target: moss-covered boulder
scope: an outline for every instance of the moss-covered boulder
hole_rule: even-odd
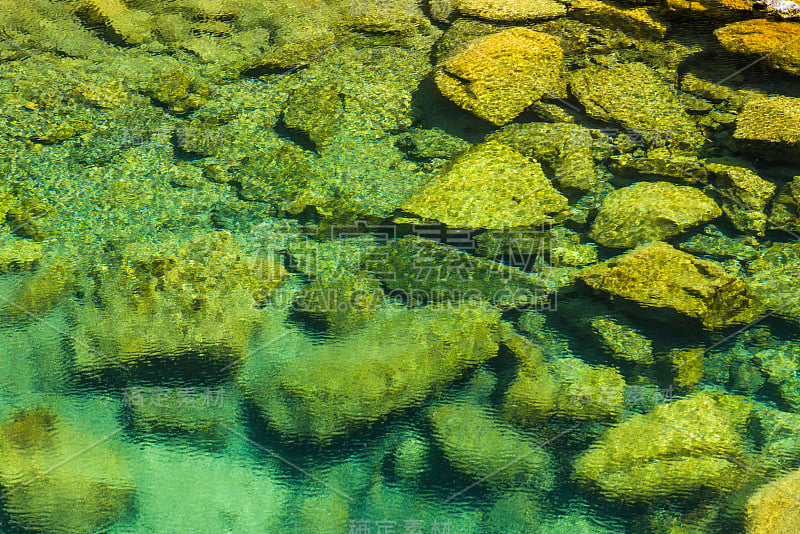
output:
[[[800,270],[800,244],[795,242],[787,243],[778,242],[766,249],[761,251],[758,257],[747,264],[747,269],[752,275],[748,280],[748,284],[752,289],[753,293],[770,307],[776,310],[777,314],[793,320],[800,322],[800,278],[798,274]]]
[[[714,219],[722,214],[716,203],[696,188],[676,185],[668,182],[640,182],[611,192],[605,197],[590,232],[590,237],[604,246],[622,248],[632,247],[644,242],[663,240],[679,234],[692,227]]]
[[[52,532],[89,533],[101,530],[124,513],[133,501],[134,486],[128,466],[122,455],[106,442],[110,436],[86,434],[60,419],[46,408],[30,408],[14,414],[0,425],[0,483],[4,491],[4,509],[18,527],[39,532]]]
[[[110,369],[149,366],[158,361],[216,365],[220,369],[243,355],[248,342],[262,322],[264,314],[259,308],[287,276],[281,265],[268,260],[266,268],[254,269],[257,260],[243,255],[232,235],[226,232],[214,232],[186,242],[136,243],[123,247],[119,258],[109,258],[108,263],[99,265],[93,274],[95,284],[88,288],[86,298],[75,304],[70,313],[76,326],[74,362],[81,373],[91,374]]]
[[[552,0],[456,0],[451,2],[455,12],[472,17],[495,21],[517,22],[553,18],[566,14],[564,5]],[[433,1],[432,6],[444,2]]]
[[[437,68],[435,79],[436,84],[443,95],[458,105],[497,125],[508,123],[528,106],[543,96],[557,97],[564,95],[564,83],[562,78],[563,54],[557,38],[545,33],[517,27],[476,39],[469,44],[465,50],[449,58]]]
[[[696,257],[678,250],[664,242],[654,242],[642,245],[629,252],[606,261],[583,269],[578,276],[591,287],[630,300],[647,307],[671,308],[682,314],[699,319],[708,328],[719,328],[736,324],[750,323],[764,313],[765,307],[743,280],[730,274],[718,263]]]
[[[503,406],[503,417],[515,424],[535,427],[553,417],[579,421],[614,421],[619,419],[624,403],[625,381],[618,371],[610,367],[590,365],[576,358],[558,358],[548,362],[540,350],[529,341],[519,336],[504,339],[504,343],[513,353],[520,363],[518,375],[508,388]]]
[[[749,499],[746,506],[746,534],[789,534],[800,531],[800,469],[797,469],[759,488]]]
[[[777,228],[793,231],[800,231],[800,176],[795,176],[793,180],[783,185],[774,198],[769,215],[769,222]]]
[[[767,227],[767,216],[764,212],[776,189],[774,184],[762,178],[756,173],[750,169],[716,163],[710,163],[705,166],[713,178],[718,189],[721,193],[723,210],[737,229],[746,233],[763,236]]]
[[[609,351],[614,359],[635,363],[652,364],[654,361],[651,341],[633,329],[616,321],[609,317],[597,317],[591,320],[591,326],[600,339],[605,348]]]
[[[498,229],[539,225],[550,219],[550,215],[566,210],[568,200],[556,190],[543,172],[540,165],[511,148],[496,141],[488,141],[473,148],[454,160],[442,173],[440,177],[402,206],[404,210],[427,219],[434,219],[452,227]]]
[[[714,34],[725,49],[733,53],[747,55],[764,59],[766,63],[773,67],[800,76],[800,49],[796,46],[789,44],[800,32],[800,22],[777,22],[760,18],[732,23],[716,30]]]
[[[491,487],[508,485],[545,489],[552,485],[553,477],[551,470],[552,460],[549,453],[533,440],[524,436],[516,429],[496,419],[489,410],[472,404],[460,403],[437,406],[430,412],[430,419],[435,440],[449,462],[462,473]]]
[[[493,258],[489,259],[473,256],[455,247],[419,237],[406,236],[376,250],[366,258],[366,264],[387,289],[389,295],[413,302],[456,302],[487,301],[501,308],[544,306],[549,302],[549,295],[556,292],[559,286],[565,283],[558,272],[552,272],[547,265],[536,273],[522,270],[521,266],[512,266],[501,263],[502,255],[495,249]],[[536,254],[537,248],[527,250]],[[528,268],[533,271],[534,264]]]
[[[574,462],[575,477],[581,485],[611,501],[618,503],[646,503],[667,498],[688,497],[704,488],[725,492],[738,488],[742,477],[742,469],[736,459],[742,455],[741,441],[727,415],[710,396],[699,395],[660,406],[645,414],[636,415],[605,432],[592,447]]]
[[[614,65],[610,67],[600,66],[587,67],[573,72],[570,79],[570,90],[585,108],[587,113],[597,119],[615,123],[641,137],[649,144],[668,142],[678,148],[693,149],[702,145],[705,141],[691,118],[684,109],[675,88],[653,69],[640,62],[633,62]]]
[[[496,141],[509,146],[526,156],[549,166],[553,171],[554,180],[563,191],[588,191],[597,185],[599,179],[594,167],[594,161],[592,149],[593,140],[590,129],[573,124],[526,123],[524,124],[511,124],[488,136],[487,140]]]
[[[421,403],[431,391],[456,379],[466,370],[496,355],[498,348],[497,333],[499,312],[489,307],[475,304],[458,306],[432,306],[414,310],[385,309],[360,330],[338,340],[324,344],[271,368],[271,362],[249,357],[239,377],[273,428],[288,438],[326,443],[337,437],[347,436],[357,429],[381,420],[394,412]]]
[[[612,157],[607,164],[610,170],[616,174],[626,177],[655,180],[667,180],[688,185],[693,185],[706,181],[707,173],[702,161],[695,156],[689,155],[676,154],[664,147],[650,150],[643,156],[627,153]]]
[[[800,160],[800,99],[783,96],[775,96],[750,100],[745,105],[736,122],[736,127],[733,137],[742,147],[759,155],[769,157],[773,159],[795,161]]]
[[[651,39],[663,39],[668,29],[666,24],[660,20],[654,9],[645,7],[638,7],[630,9],[622,9],[599,0],[578,0],[570,4],[569,16],[586,23],[601,27],[622,31],[636,38]]]

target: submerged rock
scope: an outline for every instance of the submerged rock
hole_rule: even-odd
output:
[[[652,364],[654,361],[651,341],[631,328],[621,324],[608,317],[597,317],[591,320],[592,327],[596,334],[600,337],[603,344],[611,353],[614,359],[637,363]]]
[[[800,160],[800,99],[780,96],[750,100],[744,107],[736,122],[736,129],[733,136],[745,149],[774,159],[796,161]]]
[[[641,136],[651,144],[667,141],[680,148],[695,149],[706,141],[684,109],[676,90],[661,77],[656,71],[642,63],[634,62],[607,67],[603,66],[593,66],[573,72],[570,79],[571,92],[586,109],[586,113],[594,118],[615,123]]]
[[[546,489],[553,484],[551,468],[552,459],[547,451],[532,440],[523,436],[519,431],[494,418],[488,410],[472,404],[450,404],[435,407],[430,414],[434,437],[445,456],[454,467],[471,478],[476,479],[489,486],[508,485]]]
[[[667,31],[667,25],[655,16],[655,9],[640,7],[630,9],[621,9],[600,0],[578,0],[571,3],[569,15],[574,18],[583,22],[597,26],[621,31],[637,38],[652,39],[663,39]]]
[[[800,49],[790,43],[800,34],[800,23],[788,22],[776,22],[761,18],[733,23],[718,29],[714,33],[724,48],[733,53],[742,54],[763,58],[767,64],[773,67],[800,76]]]
[[[515,22],[552,18],[566,14],[566,9],[562,3],[551,0],[451,0],[457,12],[468,16],[497,21]]]
[[[548,34],[518,27],[476,39],[470,43],[465,50],[445,60],[436,73],[434,81],[443,95],[458,105],[497,125],[508,123],[528,106],[543,96],[564,96],[564,83],[562,79],[563,55],[558,39]]]
[[[471,149],[454,160],[438,179],[404,205],[402,209],[428,219],[434,219],[452,227],[497,229],[539,225],[548,220],[550,215],[566,210],[568,200],[554,188],[538,163],[527,158],[511,148],[496,141],[487,141]]]
[[[590,237],[600,244],[610,247],[632,247],[644,242],[663,240],[679,234],[694,226],[707,222],[721,215],[721,211],[714,201],[699,190],[692,187],[675,185],[668,182],[640,182],[611,192],[606,196],[591,229]]]
[[[774,184],[763,179],[750,169],[715,163],[710,163],[705,166],[715,180],[718,189],[722,196],[723,209],[728,217],[737,229],[743,232],[763,236],[767,228],[767,216],[764,211],[776,188]]]
[[[688,497],[704,488],[725,492],[737,489],[741,482],[742,472],[736,459],[742,454],[740,438],[728,421],[728,417],[715,400],[706,395],[698,395],[668,404],[661,405],[646,414],[637,415],[605,432],[592,447],[575,461],[575,478],[585,487],[616,503],[643,503],[675,497]]]
[[[357,429],[379,421],[397,411],[421,403],[431,391],[460,377],[464,371],[496,355],[498,348],[497,334],[499,311],[475,303],[473,305],[430,307],[413,310],[386,310],[359,331],[283,362],[276,369],[266,370],[258,368],[269,363],[249,358],[240,379],[275,429],[287,438],[326,443],[337,437],[347,436]]]
[[[795,176],[792,181],[785,184],[779,191],[773,201],[770,213],[769,222],[777,228],[793,231],[800,231],[800,176]]]
[[[757,258],[747,264],[747,269],[752,275],[748,282],[754,294],[772,308],[776,310],[777,314],[800,322],[800,276],[800,244],[793,242],[788,243],[776,243],[761,252]]]
[[[800,469],[797,469],[763,486],[749,498],[746,507],[746,526],[748,534],[791,534],[800,531]]]
[[[655,242],[642,245],[631,251],[602,263],[585,268],[578,276],[591,287],[638,303],[643,306],[671,308],[682,314],[699,319],[708,328],[719,328],[736,324],[749,323],[764,313],[765,307],[744,281],[730,274],[719,263],[695,257],[679,250],[664,242]]]
[[[250,338],[261,324],[264,315],[257,305],[265,302],[273,290],[281,285],[287,275],[282,266],[269,260],[262,269],[254,270],[255,260],[243,256],[232,235],[224,231],[205,235],[184,243],[132,244],[124,248],[117,262],[99,266],[94,273],[95,285],[87,290],[89,297],[74,306],[71,315],[76,324],[75,364],[80,372],[91,375],[116,367],[152,365],[156,361],[170,361],[173,365],[190,361],[195,366],[214,364],[220,368],[242,356]]]
[[[587,191],[596,186],[599,180],[595,169],[592,148],[593,140],[590,129],[573,124],[525,123],[527,124],[511,124],[488,136],[487,140],[500,142],[511,147],[526,156],[548,165],[553,169],[555,183],[565,191]]]
[[[85,434],[62,421],[46,408],[30,408],[14,415],[0,426],[0,483],[4,490],[4,508],[16,524],[38,532],[92,533],[102,529],[110,522],[120,517],[133,502],[134,487],[129,468],[123,457],[99,436]]]

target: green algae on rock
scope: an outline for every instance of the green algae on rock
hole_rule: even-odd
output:
[[[453,0],[453,4],[456,12],[464,15],[493,21],[518,22],[552,18],[566,14],[566,9],[562,3],[551,0]]]
[[[776,22],[761,18],[736,22],[717,29],[714,33],[724,48],[733,53],[748,55],[764,59],[766,63],[775,68],[780,69],[792,74],[800,75],[800,50],[791,44],[793,39],[800,33],[800,23],[792,22]]]
[[[527,272],[516,266],[510,266],[494,260],[502,259],[498,253],[491,259],[473,256],[454,247],[419,237],[406,236],[376,250],[366,259],[366,263],[389,291],[389,295],[417,302],[456,302],[485,301],[501,308],[544,306],[549,302],[549,295],[568,282],[563,280],[559,272],[546,266],[538,272]],[[538,249],[534,248],[527,251],[536,253]]]
[[[549,220],[549,216],[566,210],[568,200],[558,192],[544,174],[540,165],[507,146],[495,141],[488,141],[474,147],[451,162],[439,178],[405,204],[402,209],[428,219],[435,219],[451,227],[499,229],[539,225]]]
[[[93,533],[120,517],[133,502],[134,486],[129,467],[120,453],[98,436],[79,431],[46,408],[29,408],[13,415],[0,426],[0,484],[5,489],[4,508],[16,525],[41,532]]]
[[[705,395],[698,395],[658,406],[648,413],[636,415],[606,431],[591,448],[575,461],[575,478],[584,486],[609,500],[620,503],[643,503],[670,498],[688,497],[705,488],[726,493],[738,488],[742,481],[743,472],[736,459],[742,455],[741,439],[728,420],[728,415],[712,397]]]
[[[664,242],[654,242],[641,245],[633,250],[599,264],[584,268],[577,276],[591,287],[635,302],[646,307],[671,308],[682,314],[699,319],[706,328],[720,328],[731,325],[748,323],[760,317],[765,311],[765,307],[756,294],[743,280],[730,274],[719,264],[678,250]]]
[[[763,236],[767,228],[767,215],[763,212],[775,192],[776,186],[772,183],[762,178],[750,169],[716,163],[709,163],[705,166],[716,182],[717,189],[721,192],[723,209],[728,217],[737,229],[742,232]]]
[[[570,91],[586,109],[586,113],[594,118],[612,122],[642,135],[644,139],[656,144],[665,141],[673,143],[678,148],[693,150],[703,145],[705,140],[693,121],[684,109],[676,91],[666,80],[653,69],[642,63],[636,62],[607,67],[601,66],[589,67],[573,72],[570,79]]]
[[[777,314],[800,323],[800,279],[797,274],[800,270],[800,244],[795,242],[785,243],[779,242],[760,252],[759,257],[747,263],[747,271],[753,275],[748,280],[748,284],[756,296],[776,311]]]
[[[492,487],[509,486],[537,489],[547,489],[553,485],[552,460],[549,453],[540,445],[506,423],[495,419],[489,410],[473,404],[459,403],[436,406],[431,412],[429,417],[432,425],[434,438],[447,459],[454,467],[469,477],[480,481]]]
[[[568,124],[528,123],[524,124],[511,124],[487,136],[486,141],[496,141],[509,146],[528,157],[550,166],[554,173],[554,180],[563,191],[587,191],[596,186],[599,180],[594,167],[594,159],[592,150],[593,138],[589,129],[578,125]]]
[[[611,192],[605,197],[590,233],[591,238],[605,246],[622,248],[633,247],[643,242],[663,240],[682,233],[690,228],[720,216],[722,212],[715,202],[700,191],[692,187],[675,185],[668,182],[640,182]]]
[[[556,38],[545,33],[517,27],[476,39],[470,43],[465,50],[446,59],[436,71],[435,82],[442,94],[460,106],[495,124],[500,125],[510,122],[528,106],[543,96],[557,97],[564,96],[564,82],[562,78],[563,53]]]
[[[747,534],[789,534],[800,531],[800,477],[800,469],[796,469],[760,487],[749,499],[745,508]]]
[[[385,308],[360,330],[333,342],[326,343],[281,364],[279,368],[267,373],[258,369],[260,363],[249,357],[239,378],[273,428],[288,439],[303,440],[325,444],[338,437],[348,436],[355,430],[380,421],[395,412],[421,403],[430,392],[455,380],[470,368],[496,355],[498,348],[497,332],[499,312],[487,306],[474,303],[461,305],[428,306],[423,308],[392,310]]]
[[[773,200],[769,215],[769,221],[775,228],[793,231],[800,231],[800,176],[795,176],[793,180],[783,185]]]
[[[603,344],[611,353],[614,359],[637,363],[650,364],[654,363],[652,345],[651,341],[633,329],[621,324],[609,317],[597,317],[591,320],[591,325],[593,329],[600,338]]]
[[[79,372],[91,375],[117,367],[146,366],[163,359],[175,363],[216,364],[220,368],[242,356],[250,338],[261,324],[264,314],[257,306],[265,301],[273,290],[281,285],[287,275],[281,265],[273,263],[270,268],[257,272],[252,269],[253,261],[242,254],[232,235],[226,232],[215,232],[184,243],[131,244],[121,249],[121,257],[116,262],[98,266],[94,273],[94,287],[87,288],[90,297],[76,304],[70,312],[76,324],[75,364]]]
[[[773,96],[764,98],[750,100],[744,107],[736,122],[736,128],[733,137],[745,149],[773,159],[795,161],[800,160],[800,98],[794,98],[783,96]]]
[[[655,8],[640,7],[629,9],[621,9],[605,2],[598,0],[575,0],[570,5],[569,16],[586,23],[598,26],[621,31],[637,38],[652,39],[663,39],[668,29],[666,24],[658,18]]]

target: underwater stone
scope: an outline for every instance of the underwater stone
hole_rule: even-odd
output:
[[[61,421],[50,410],[43,408],[30,408],[17,413],[0,425],[0,483],[5,491],[4,508],[15,523],[38,532],[92,533],[102,529],[110,522],[120,517],[133,502],[134,487],[129,468],[121,454],[108,444],[96,441],[102,436],[85,434],[76,430],[74,426]]]
[[[384,419],[394,412],[423,402],[430,392],[458,378],[468,369],[496,355],[498,348],[497,331],[500,312],[474,302],[472,305],[429,306],[413,310],[383,310],[360,330],[342,338],[319,346],[310,352],[298,355],[268,374],[248,368],[252,358],[248,359],[240,378],[258,406],[269,420],[272,427],[288,439],[298,439],[325,444],[337,437],[347,436],[356,430]]]
[[[742,232],[763,236],[767,226],[767,217],[764,211],[775,191],[776,187],[773,183],[763,179],[751,169],[715,163],[709,163],[705,166],[713,178],[722,197],[723,210],[737,229]]]
[[[766,308],[744,281],[730,274],[718,262],[697,258],[662,242],[654,242],[642,245],[633,250],[599,264],[584,268],[578,276],[592,288],[604,291],[612,295],[628,299],[646,307],[671,308],[682,314],[699,319],[708,329],[752,322],[763,314]]]
[[[205,98],[209,93],[209,89],[205,83],[180,71],[171,71],[157,74],[153,79],[150,85],[149,91],[155,101],[166,106],[172,112],[176,114],[184,114],[200,107],[206,102]]]
[[[612,354],[615,359],[638,363],[650,364],[654,363],[651,341],[640,334],[633,329],[618,323],[609,317],[597,317],[591,320],[591,324],[596,334],[600,337],[603,344]]]
[[[714,34],[725,49],[732,53],[749,55],[763,58],[768,65],[792,74],[800,75],[800,49],[790,44],[800,33],[800,23],[788,22],[776,22],[761,18],[736,22],[715,30]]]
[[[615,421],[620,418],[624,402],[625,380],[615,368],[590,365],[577,358],[558,358],[547,364],[536,347],[522,357],[519,375],[508,388],[503,408],[503,415],[508,421],[525,426],[535,427],[553,417],[579,421]]]
[[[692,227],[711,220],[721,215],[721,211],[714,201],[699,190],[688,186],[680,186],[667,182],[640,182],[611,192],[605,197],[589,234],[592,239],[604,246],[623,248],[635,246],[643,242],[663,240],[679,234]]]
[[[75,364],[79,372],[91,375],[122,365],[145,366],[164,360],[173,365],[189,362],[194,366],[214,364],[220,368],[242,356],[250,338],[263,323],[265,315],[258,307],[288,276],[280,264],[266,260],[266,267],[256,270],[256,259],[243,255],[232,235],[226,232],[213,232],[185,242],[133,243],[121,248],[121,256],[97,267],[93,273],[94,287],[88,287],[86,298],[74,304],[70,312],[75,324]]]
[[[667,26],[655,16],[653,8],[644,8],[622,9],[598,0],[577,0],[570,4],[569,16],[583,22],[597,26],[621,31],[634,37],[646,39],[663,39],[667,31]]]
[[[538,163],[527,158],[518,152],[496,141],[487,141],[471,149],[451,162],[439,178],[405,204],[402,209],[428,219],[434,219],[453,227],[498,229],[538,225],[548,220],[548,215],[564,211],[567,207],[567,199],[554,188]]]
[[[681,391],[687,390],[697,385],[704,375],[704,363],[705,350],[701,347],[685,349],[672,349],[667,356],[667,361],[671,364],[673,376],[673,381],[677,389]]]
[[[800,276],[800,245],[796,242],[783,243],[777,242],[770,247],[760,252],[759,257],[747,264],[747,269],[752,275],[748,280],[748,284],[756,295],[770,307],[777,310],[775,314],[800,322]]]
[[[623,154],[612,157],[608,163],[609,169],[616,174],[637,178],[646,178],[660,180],[667,178],[688,185],[694,185],[707,179],[707,172],[701,161],[695,156],[690,156],[675,154],[665,148],[656,148],[648,151],[644,157],[638,157],[631,154]]]
[[[702,394],[658,406],[648,413],[636,415],[608,430],[594,443],[592,447],[575,461],[575,477],[581,485],[615,503],[644,503],[673,497],[688,496],[704,488],[725,492],[737,489],[742,480],[742,471],[734,459],[742,455],[741,440],[728,421],[728,416],[713,398]]]
[[[566,9],[563,4],[550,0],[455,0],[456,11],[467,16],[496,21],[515,22],[553,18],[566,14]]]
[[[781,160],[800,161],[800,98],[794,98],[782,96],[763,98],[750,100],[744,107],[736,122],[736,127],[733,137],[742,147],[759,155]]]
[[[771,227],[793,231],[800,231],[800,176],[795,176],[792,181],[785,184],[783,186],[773,200],[769,217]]]
[[[761,487],[749,499],[745,508],[747,534],[788,534],[800,532],[800,469],[797,469]]]
[[[558,39],[548,34],[519,27],[482,37],[470,42],[465,50],[447,59],[436,71],[435,82],[442,94],[456,104],[497,125],[508,124],[528,106],[543,96],[558,97],[565,94],[561,71],[563,66],[563,53]]]
[[[588,191],[598,184],[598,177],[594,167],[594,161],[592,149],[593,141],[590,129],[577,125],[569,124],[526,123],[524,124],[510,124],[486,137],[487,141],[496,141],[509,146],[528,157],[552,167],[555,181],[564,191]]]
[[[693,150],[704,144],[705,140],[693,121],[686,112],[674,87],[653,69],[638,61],[606,67],[598,66],[589,67],[572,72],[570,82],[570,90],[585,108],[588,115],[599,120],[613,122],[655,144],[666,141],[673,143],[676,148]]]
[[[550,454],[542,447],[513,428],[494,418],[489,410],[475,405],[461,403],[437,406],[429,413],[435,440],[450,463],[464,474],[489,486],[504,486],[529,487],[537,489],[548,489],[553,483]]]

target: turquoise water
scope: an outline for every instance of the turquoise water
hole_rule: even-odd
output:
[[[795,51],[800,28],[792,3],[664,2],[398,2],[330,0],[120,1],[0,0],[0,531],[11,533],[619,533],[800,532],[796,508],[800,459],[800,248],[800,59]],[[725,37],[743,24],[753,41]]]

